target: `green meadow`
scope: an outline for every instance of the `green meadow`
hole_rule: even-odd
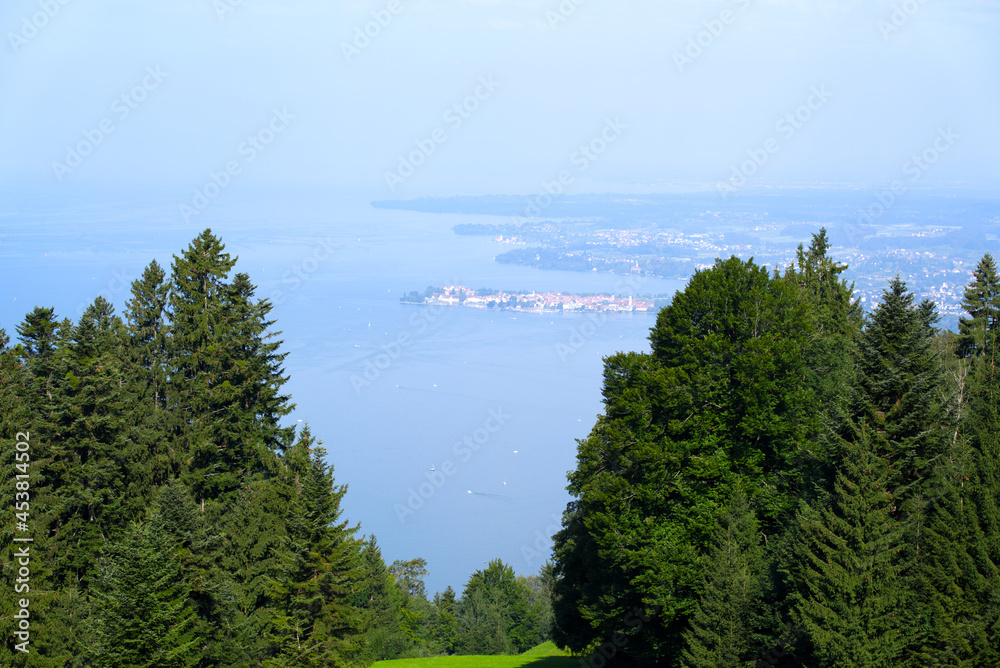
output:
[[[519,668],[523,667],[538,668],[568,668],[579,664],[579,658],[573,658],[557,648],[552,642],[546,642],[519,655],[509,656],[450,656],[382,661],[374,664],[372,668]]]

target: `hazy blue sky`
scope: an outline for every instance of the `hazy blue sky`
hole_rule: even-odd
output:
[[[55,189],[133,183],[175,188],[181,199],[232,162],[238,169],[229,187],[242,190],[271,182],[343,188],[385,197],[459,193],[532,193],[567,170],[574,191],[642,191],[715,184],[731,177],[752,151],[771,150],[748,184],[818,181],[880,186],[903,175],[908,158],[920,154],[951,128],[952,138],[920,180],[992,187],[1000,176],[997,110],[1000,106],[1000,2],[985,0],[724,0],[716,1],[582,0],[5,0],[0,8],[0,176],[8,183]],[[435,150],[390,190],[385,173],[400,174],[399,156],[409,156],[421,141]],[[67,172],[68,148],[96,139],[103,121],[111,131]],[[593,160],[575,152],[602,135],[613,138]],[[251,134],[265,140],[274,139],[259,151],[244,143]],[[799,109],[801,123],[779,127],[779,120]],[[476,109],[462,117],[448,110],[464,103]],[[825,100],[810,96],[813,88],[831,93]],[[277,121],[274,110],[294,116]]]

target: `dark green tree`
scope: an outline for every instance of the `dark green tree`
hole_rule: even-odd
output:
[[[365,648],[364,653],[367,660],[374,661],[403,658],[414,644],[403,628],[403,597],[382,557],[381,550],[374,535],[369,535],[362,547],[361,558],[363,579],[352,600],[353,604],[365,613]]]
[[[188,594],[173,547],[160,517],[154,515],[147,523],[134,525],[122,542],[108,549],[102,561],[101,575],[94,589],[94,613],[92,621],[93,645],[90,649],[91,663],[96,668],[178,668],[198,665],[198,649],[194,637],[195,613],[190,607]]]
[[[580,442],[576,470],[570,473],[569,491],[574,498],[564,516],[564,527],[555,537],[556,584],[554,592],[555,642],[581,653],[621,633],[627,639],[622,652],[647,665],[675,665],[702,580],[698,563],[717,524],[718,510],[730,496],[737,480],[742,480],[748,497],[759,511],[763,535],[779,533],[803,490],[803,453],[822,429],[803,353],[812,333],[807,301],[794,281],[770,277],[765,269],[733,257],[697,274],[660,314],[650,336],[651,354],[621,353],[605,359],[604,411],[588,438]],[[655,609],[652,621],[629,629],[623,619]]]
[[[486,655],[493,656],[515,654],[517,650],[506,632],[508,621],[505,612],[495,600],[491,600],[486,591],[479,588],[467,596],[463,596],[458,605],[456,643],[456,654],[465,655]]]
[[[0,328],[0,444],[0,496],[6,500],[6,513],[27,513],[28,525],[34,525],[31,499],[17,499],[16,483],[18,475],[27,475],[29,483],[37,481],[37,463],[32,460],[33,454],[29,448],[20,454],[14,445],[19,442],[32,444],[29,399],[36,393],[34,380],[22,364],[15,350],[9,347],[10,340],[4,329]],[[7,640],[0,649],[0,666],[25,666],[31,657],[13,649],[15,627],[14,619],[15,604],[21,597],[15,588],[18,564],[13,555],[16,547],[21,547],[12,540],[16,537],[30,537],[29,533],[17,530],[17,523],[23,518],[8,515],[9,519],[0,526],[0,586],[8,594],[0,598],[0,634]],[[33,605],[31,612],[33,625],[40,622],[39,609]]]
[[[853,285],[841,278],[848,266],[837,262],[829,256],[830,243],[824,228],[819,233],[814,235],[808,249],[798,248],[796,265],[788,268],[783,278],[798,286],[800,297],[806,302],[810,333],[804,344],[803,356],[807,381],[816,398],[814,411],[821,421],[821,428],[812,441],[805,446],[803,466],[809,480],[823,490],[830,491],[836,468],[836,445],[850,419],[849,407],[851,380],[854,369],[854,350],[857,337],[863,323],[863,312],[859,301],[853,298]]]
[[[874,668],[890,668],[900,665],[908,642],[908,614],[912,601],[909,596],[904,548],[905,531],[896,517],[896,500],[891,481],[896,477],[889,462],[878,454],[864,433],[859,443],[845,442],[846,452],[829,507],[816,509],[804,504],[798,517],[802,536],[794,578],[797,590],[793,595],[792,615],[795,625],[804,630],[813,648],[815,665],[820,667],[863,666]]]
[[[960,323],[959,355],[968,355],[969,370],[967,390],[961,396],[967,397],[961,423],[961,437],[967,440],[975,468],[972,484],[972,494],[980,531],[985,564],[980,564],[980,571],[988,574],[984,591],[969,592],[966,597],[975,599],[986,632],[989,650],[980,656],[981,666],[1000,662],[1000,578],[995,569],[1000,566],[1000,376],[997,366],[1000,302],[993,259],[987,254],[976,270],[973,281],[967,289],[965,307],[972,317]],[[983,554],[977,549],[973,549],[973,555]]]
[[[174,256],[169,296],[168,383],[166,390],[171,408],[183,414],[178,437],[190,454],[191,462],[187,475],[197,498],[202,503],[236,487],[238,464],[244,460],[240,447],[235,444],[216,443],[213,439],[212,428],[218,413],[231,410],[219,395],[223,380],[218,376],[227,353],[220,345],[223,333],[223,307],[228,287],[225,281],[235,262],[224,250],[223,243],[206,228],[180,256]]]
[[[184,484],[176,478],[159,489],[154,505],[156,514],[161,520],[163,529],[173,546],[190,607],[196,616],[191,634],[199,651],[196,666],[204,668],[247,663],[246,647],[236,638],[237,622],[237,597],[235,584],[219,565],[223,538],[208,522]]]
[[[293,473],[287,469],[283,477],[248,481],[228,506],[227,514],[218,522],[224,539],[220,561],[224,570],[235,582],[238,610],[237,635],[241,646],[247,651],[251,665],[262,665],[264,661],[277,655],[279,646],[273,637],[280,636],[275,629],[278,602],[272,597],[272,583],[282,577],[288,537],[287,519],[291,512],[292,500],[297,494]]]
[[[44,463],[45,485],[52,494],[48,529],[52,539],[48,554],[58,582],[85,587],[96,565],[97,556],[107,541],[124,531],[129,521],[142,519],[152,490],[147,489],[144,498],[126,497],[123,492],[126,478],[123,465],[124,432],[131,419],[124,367],[124,326],[107,301],[99,297],[86,309],[77,326],[64,326],[65,336],[52,363],[53,379],[50,384],[47,435],[51,442],[50,459]]]
[[[1000,279],[995,262],[991,254],[986,253],[973,272],[973,280],[966,288],[962,305],[969,317],[959,318],[959,355],[963,357],[980,356],[991,359],[996,351],[996,340],[1000,330]]]
[[[16,328],[21,342],[17,350],[27,364],[34,378],[39,393],[51,401],[51,384],[53,379],[55,355],[59,339],[59,326],[53,308],[36,307],[32,312],[26,315],[25,321]]]
[[[991,608],[997,592],[993,591],[999,579],[996,565],[991,560],[984,534],[981,529],[975,499],[978,480],[974,451],[966,444],[964,438],[958,438],[938,465],[921,494],[923,521],[920,559],[915,588],[919,606],[917,634],[914,640],[913,664],[921,666],[953,666],[969,668],[994,664],[998,651],[991,638],[991,626],[997,619]]]
[[[537,638],[530,615],[529,592],[526,586],[516,578],[513,569],[498,558],[490,562],[486,568],[473,573],[466,585],[458,618],[459,626],[457,645],[461,654],[496,653],[521,653],[533,646]]]
[[[301,490],[295,497],[288,523],[288,534],[282,572],[272,589],[276,609],[275,632],[280,651],[269,664],[277,666],[336,666],[353,665],[362,659],[364,623],[363,612],[351,604],[351,597],[362,580],[360,564],[360,542],[355,536],[358,527],[351,527],[346,519],[341,521],[341,501],[348,487],[334,484],[333,469],[325,462],[326,452],[305,428],[296,447],[306,447],[311,454],[310,466],[300,480]]]
[[[932,304],[914,305],[914,296],[899,277],[892,280],[862,333],[859,340],[852,409],[854,426],[850,438],[857,440],[857,425],[863,424],[873,432],[871,441],[883,449],[876,453],[887,459],[896,478],[890,482],[905,487],[928,475],[935,459],[943,453],[949,426],[945,400],[943,396],[944,382],[941,363],[933,348],[931,326],[935,318]]]
[[[235,262],[210,230],[205,230],[182,255],[174,258],[170,298],[170,398],[185,414],[180,434],[187,443],[192,461],[186,479],[199,500],[228,500],[251,476],[276,476],[280,467],[277,455],[291,445],[292,429],[279,426],[279,419],[289,413],[293,407],[279,390],[288,378],[282,375],[281,363],[286,354],[277,352],[281,344],[269,330],[274,321],[267,319],[272,306],[267,300],[254,300],[255,288],[245,274],[237,274],[232,283],[225,282]]]
[[[437,610],[437,621],[434,631],[435,642],[441,647],[443,652],[447,654],[454,654],[458,640],[458,610],[456,593],[449,585],[444,592],[436,593],[433,602]]]
[[[166,387],[167,381],[167,313],[170,286],[166,279],[166,273],[154,259],[145,269],[140,279],[133,281],[131,288],[132,299],[128,301],[124,315],[130,338],[130,347],[136,360],[134,372],[141,381],[149,406],[158,409],[167,407]]]
[[[722,514],[705,563],[704,590],[700,597],[688,631],[684,634],[686,645],[681,664],[687,668],[740,668],[751,664],[754,658],[769,642],[764,630],[771,625],[764,610],[764,593],[765,559],[758,522],[741,489],[737,488]]]

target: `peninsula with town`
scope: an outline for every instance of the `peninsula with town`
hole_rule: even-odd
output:
[[[423,292],[412,291],[400,299],[401,303],[435,305],[533,312],[609,312],[638,313],[655,312],[657,297],[634,297],[630,295],[590,294],[571,294],[559,292],[544,292],[524,291],[508,292],[484,288],[474,289],[463,286],[452,286],[436,287],[430,286]]]

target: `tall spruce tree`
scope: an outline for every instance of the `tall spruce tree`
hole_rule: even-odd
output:
[[[9,347],[10,340],[4,329],[0,328],[0,445],[0,496],[7,501],[6,513],[16,513],[0,526],[0,585],[7,594],[0,598],[0,634],[7,640],[0,649],[0,666],[27,666],[28,656],[14,649],[16,624],[14,617],[16,603],[24,592],[22,583],[16,583],[19,564],[14,557],[15,537],[32,537],[26,528],[33,523],[32,499],[17,498],[16,482],[25,479],[15,477],[27,474],[29,485],[38,480],[38,464],[32,460],[32,428],[28,400],[34,393],[33,380],[20,362],[15,351]],[[33,625],[40,622],[37,607],[30,611]],[[24,452],[19,452],[14,445],[20,442],[29,444]],[[32,520],[24,529],[17,529],[23,519]]]
[[[51,403],[48,413],[52,439],[51,458],[45,465],[46,483],[53,495],[49,530],[53,540],[48,553],[57,578],[63,584],[86,584],[96,564],[97,556],[109,538],[116,537],[125,527],[124,522],[142,518],[148,499],[124,496],[123,431],[130,421],[128,396],[125,390],[123,325],[107,301],[99,297],[85,311],[77,325],[62,327],[67,334],[61,341],[58,354],[52,364],[54,378],[50,384]]]
[[[309,467],[301,479],[301,490],[295,497],[288,523],[288,538],[282,573],[273,585],[273,593],[276,603],[275,639],[280,648],[278,656],[267,663],[276,666],[309,666],[320,667],[354,665],[362,659],[364,620],[362,612],[351,603],[352,594],[359,585],[363,575],[360,568],[360,541],[354,536],[358,528],[341,519],[340,503],[348,487],[334,484],[333,469],[325,462],[326,452],[305,429],[295,448],[307,448],[311,454]]]
[[[142,381],[148,403],[153,409],[165,408],[167,404],[166,390],[167,378],[167,309],[170,285],[166,280],[166,273],[154,259],[144,270],[141,278],[134,280],[131,286],[132,299],[127,302],[125,315],[130,337],[130,347],[136,360],[134,375]]]
[[[58,455],[62,446],[62,437],[53,415],[62,402],[59,389],[60,368],[71,341],[72,323],[66,319],[57,322],[54,310],[36,307],[17,328],[21,341],[6,356],[22,372],[10,380],[15,380],[14,388],[20,388],[20,378],[26,376],[22,406],[26,412],[22,429],[30,438],[30,500],[29,507],[33,558],[31,572],[31,623],[33,631],[32,654],[16,653],[11,665],[64,666],[71,668],[82,665],[83,639],[79,628],[86,617],[85,589],[81,589],[74,578],[66,578],[67,548],[66,535],[57,535],[63,503],[68,491],[54,473],[61,464]]]
[[[181,575],[178,561],[161,518],[155,515],[147,523],[134,525],[122,542],[108,549],[103,559],[101,576],[95,588],[95,608],[92,623],[94,644],[89,650],[94,668],[185,668],[197,665],[199,648],[194,637],[195,614],[190,606],[186,585]]]
[[[959,355],[968,356],[971,367],[968,377],[967,410],[963,413],[962,436],[968,439],[975,465],[973,495],[986,563],[986,571],[1000,567],[1000,372],[997,367],[998,341],[1000,334],[1000,293],[993,258],[987,254],[980,263],[966,292],[964,306],[971,317],[960,320]],[[986,631],[989,649],[981,658],[982,665],[1000,664],[1000,575],[994,570],[992,576],[988,577],[985,591],[977,592],[976,599]]]
[[[240,644],[247,652],[251,665],[260,665],[277,655],[279,647],[273,640],[275,633],[275,619],[278,613],[277,602],[272,595],[272,583],[281,576],[288,532],[287,519],[291,512],[292,497],[296,494],[292,474],[286,472],[285,476],[248,481],[229,505],[229,509],[218,525],[224,536],[220,562],[224,570],[235,581],[238,612],[237,633]]]
[[[402,596],[382,556],[381,550],[374,535],[370,535],[363,543],[361,556],[362,581],[351,602],[366,615],[365,628],[364,656],[369,661],[375,661],[402,658],[413,644],[403,629]]]
[[[16,327],[21,342],[17,349],[31,371],[40,394],[51,401],[51,384],[53,379],[55,355],[59,339],[59,324],[53,308],[35,307],[33,311],[26,315],[24,322]]]
[[[998,577],[997,566],[992,562],[980,524],[975,499],[978,483],[975,454],[962,437],[957,439],[937,466],[928,484],[922,492],[924,522],[922,528],[922,553],[914,589],[917,597],[914,607],[918,623],[913,645],[912,663],[916,666],[952,666],[970,668],[994,664],[998,651],[991,638],[991,626],[997,617],[990,609]]]
[[[804,503],[798,518],[802,533],[794,579],[797,587],[792,614],[795,624],[805,631],[813,648],[815,665],[820,667],[865,666],[871,668],[894,668],[899,665],[909,641],[907,634],[909,599],[904,547],[904,529],[895,516],[896,500],[891,482],[895,477],[890,463],[878,454],[864,431],[859,442],[845,442],[846,455],[837,478],[829,507],[816,509]]]
[[[1000,279],[995,262],[991,254],[987,253],[980,261],[974,271],[972,281],[966,288],[962,305],[968,316],[959,318],[959,355],[964,357],[979,356],[991,359],[995,353],[996,340],[1000,332]]]
[[[277,340],[278,332],[268,331],[275,321],[267,319],[273,307],[268,300],[254,300],[255,288],[245,273],[238,273],[226,290],[223,311],[223,321],[218,344],[227,354],[220,359],[217,376],[218,394],[215,401],[225,407],[214,420],[213,440],[228,450],[230,444],[243,444],[242,462],[232,462],[245,478],[255,474],[267,476],[276,474],[278,469],[277,453],[284,452],[291,444],[294,433],[292,427],[282,427],[278,422],[295,407],[289,403],[290,396],[280,393],[280,388],[288,379],[282,372],[281,365],[287,354],[279,352],[282,341]]]
[[[229,500],[248,478],[277,475],[279,464],[276,454],[291,445],[292,429],[279,426],[280,418],[292,411],[287,396],[279,392],[286,379],[280,367],[285,354],[277,352],[280,345],[267,330],[274,322],[266,318],[272,307],[267,300],[254,300],[255,289],[245,274],[238,274],[231,284],[225,281],[235,262],[210,230],[205,230],[182,255],[174,258],[170,296],[171,399],[186,415],[181,432],[189,447],[191,463],[186,477],[199,500]]]
[[[859,424],[879,435],[871,440],[885,449],[876,453],[887,459],[896,477],[892,483],[905,487],[928,475],[936,459],[944,452],[948,427],[946,404],[942,396],[943,382],[942,367],[932,345],[932,325],[936,318],[931,303],[914,305],[914,296],[897,276],[889,284],[859,339],[852,408],[853,425],[847,429],[854,432],[849,438],[857,440]]]
[[[850,421],[850,382],[853,375],[855,342],[864,320],[860,301],[853,299],[853,284],[849,284],[841,277],[848,267],[829,256],[830,243],[824,228],[813,236],[808,249],[798,248],[796,265],[786,271],[784,279],[798,286],[800,295],[808,304],[807,317],[811,323],[811,333],[804,345],[803,357],[806,364],[806,377],[816,399],[815,411],[821,422],[821,427],[803,454],[802,468],[811,483],[820,487],[822,491],[830,491],[835,472],[838,436]],[[807,486],[806,493],[814,493]]]
[[[249,663],[249,654],[234,632],[238,628],[236,586],[221,566],[219,557],[224,538],[199,510],[197,505],[186,486],[176,478],[159,488],[154,504],[154,511],[175,553],[184,590],[187,594],[187,604],[196,616],[190,633],[198,650],[198,659],[193,665],[199,668],[209,668]]]
[[[223,243],[206,228],[172,264],[169,316],[169,386],[167,390],[171,408],[184,416],[177,435],[189,453],[188,482],[201,504],[232,489],[234,473],[230,462],[243,462],[241,448],[231,442],[227,453],[224,445],[213,440],[213,425],[217,412],[230,409],[220,400],[219,391],[223,381],[218,375],[221,359],[227,354],[220,346],[223,326],[223,305],[227,288],[226,279],[235,262],[224,250]]]
[[[684,668],[741,668],[747,666],[769,642],[765,630],[772,625],[766,617],[763,597],[764,593],[765,559],[757,519],[741,489],[737,488],[732,498],[722,513],[705,564],[704,588],[690,622],[690,629],[684,634],[686,646],[682,659]]]

